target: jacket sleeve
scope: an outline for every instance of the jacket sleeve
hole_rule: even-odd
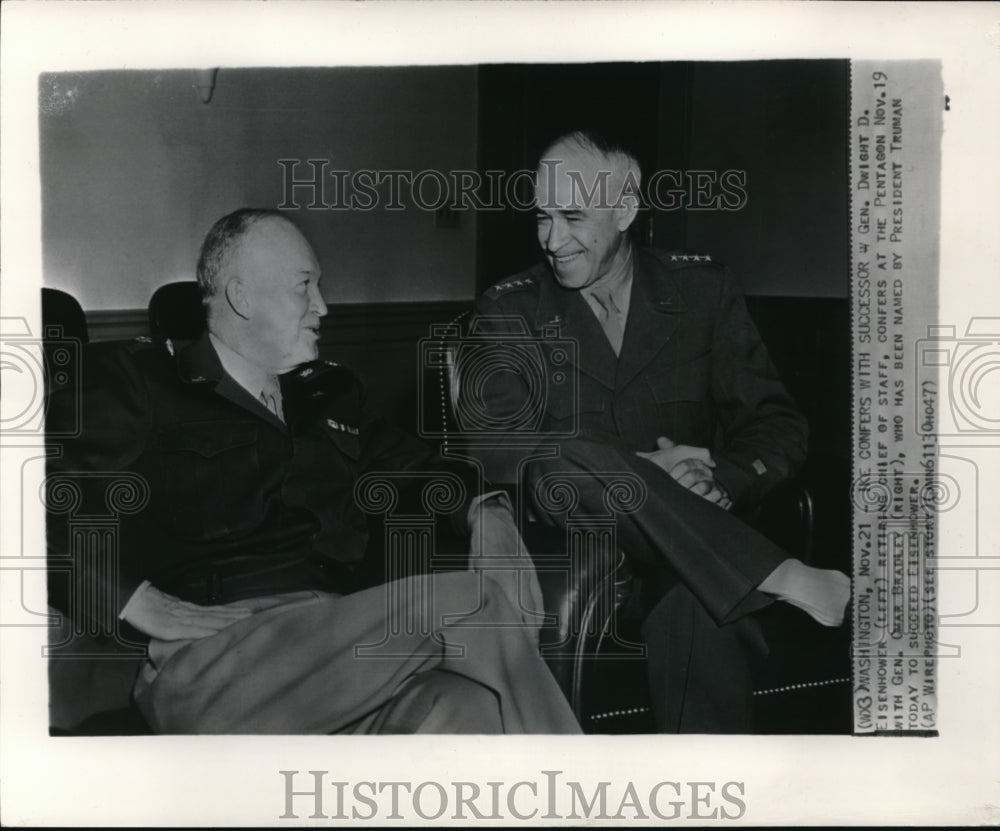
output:
[[[428,484],[431,475],[443,473],[456,485],[457,506],[446,511],[454,529],[460,536],[467,536],[469,532],[467,517],[472,501],[483,489],[475,468],[470,463],[457,459],[445,458],[426,443],[399,428],[391,421],[373,412],[365,403],[365,394],[362,385],[355,379],[361,419],[361,455],[359,469],[361,474],[384,472],[398,487],[402,478],[404,500],[411,509],[419,513],[424,496],[419,491]],[[437,489],[431,500],[441,499],[440,504],[452,504],[456,500],[449,498],[449,488]],[[398,474],[414,475],[410,483],[405,482],[407,477]]]
[[[806,421],[785,388],[750,317],[744,300],[730,272],[726,269],[722,281],[712,351],[712,395],[718,409],[720,426],[718,443],[713,456],[716,463],[715,476],[727,490],[736,505],[753,504],[763,497],[770,489],[794,475],[806,457],[808,429]]]
[[[79,379],[51,393],[45,425],[49,436],[68,435],[51,443],[46,490],[50,604],[77,619],[87,619],[106,634],[120,610],[145,577],[140,559],[118,537],[120,530],[119,514],[138,512],[148,497],[148,484],[130,469],[142,453],[149,433],[150,419],[147,388],[128,348],[118,344],[94,344],[83,352]]]

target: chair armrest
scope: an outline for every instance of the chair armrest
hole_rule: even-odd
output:
[[[813,560],[815,537],[815,505],[813,493],[804,476],[800,476],[774,487],[759,503],[739,514],[747,523],[791,555],[808,564]]]

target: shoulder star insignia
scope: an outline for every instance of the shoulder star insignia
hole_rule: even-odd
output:
[[[513,290],[531,287],[534,285],[534,279],[530,277],[522,277],[524,278],[509,279],[496,284],[487,290],[487,294],[494,298]]]

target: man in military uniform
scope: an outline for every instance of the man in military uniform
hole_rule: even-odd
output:
[[[76,595],[96,593],[131,627],[149,640],[148,657],[133,691],[139,708],[154,731],[177,733],[481,732],[579,732],[573,714],[536,650],[531,631],[505,590],[480,572],[462,571],[409,577],[389,586],[370,587],[381,578],[381,532],[357,505],[360,500],[390,508],[392,483],[401,499],[421,499],[449,517],[466,544],[504,554],[516,543],[516,529],[504,502],[477,495],[479,484],[466,467],[448,466],[425,446],[366,409],[359,381],[343,367],[317,360],[320,321],[327,311],[319,289],[320,269],[310,246],[292,222],[274,211],[240,210],[218,221],[205,240],[197,270],[209,320],[206,334],[178,353],[150,345],[98,349],[87,357],[79,389],[56,392],[49,413],[49,430],[71,422],[79,395],[83,424],[80,437],[67,441],[50,466],[50,508],[69,487],[77,490],[84,511],[105,496],[92,490],[96,472],[126,472],[148,486],[149,504],[121,522],[118,569],[101,571],[90,553],[78,551]],[[55,510],[49,522],[50,551],[56,563],[66,562],[71,536]],[[408,493],[407,479],[434,486],[434,493]]]
[[[620,471],[640,478],[645,502],[638,510],[617,514],[618,541],[660,599],[645,622],[654,710],[660,730],[692,732],[744,732],[751,729],[753,676],[767,648],[754,613],[779,598],[798,607],[826,626],[842,624],[850,583],[843,573],[813,569],[790,557],[730,513],[750,505],[795,472],[806,455],[807,426],[778,378],[729,271],[702,254],[657,251],[633,246],[627,232],[637,214],[640,173],[634,157],[590,134],[577,132],[558,138],[544,153],[536,175],[537,230],[545,261],[487,291],[477,304],[476,336],[536,337],[542,360],[543,392],[517,371],[496,372],[477,378],[477,394],[503,439],[478,452],[492,481],[524,485],[538,515],[547,515],[539,489],[555,474],[569,474],[580,493],[579,513],[606,514],[605,492]],[[529,462],[525,481],[518,482],[518,466],[532,454],[525,441],[558,446],[558,458]],[[539,394],[544,394],[542,422],[525,424]],[[553,382],[575,371],[575,383]],[[562,524],[564,515],[549,511],[549,520]],[[577,345],[567,361],[566,339]]]

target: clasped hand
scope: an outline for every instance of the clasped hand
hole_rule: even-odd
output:
[[[711,502],[728,511],[732,506],[732,501],[725,489],[716,481],[713,471],[715,464],[710,453],[706,448],[677,444],[665,437],[659,437],[657,441],[657,450],[650,452],[637,452],[638,456],[648,459],[663,469],[679,484]]]

